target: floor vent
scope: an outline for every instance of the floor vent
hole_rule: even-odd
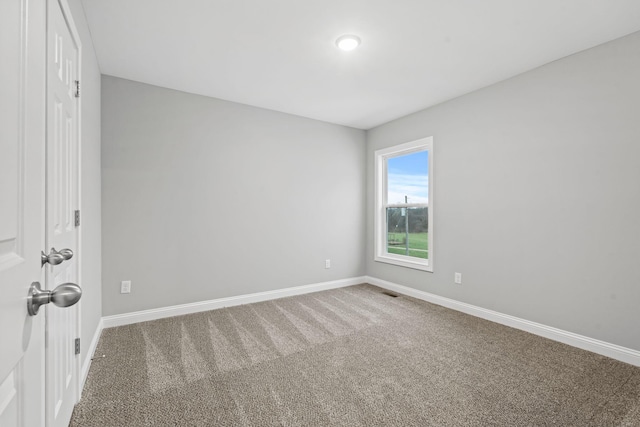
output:
[[[383,291],[382,294],[395,298],[399,296],[399,295],[389,292],[385,291]]]

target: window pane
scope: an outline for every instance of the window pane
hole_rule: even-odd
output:
[[[397,254],[420,258],[428,259],[428,208],[423,207],[419,208],[386,208],[387,222],[387,252],[391,254]]]
[[[421,151],[414,153],[394,157],[387,159],[387,204],[414,203],[428,203],[428,151]]]

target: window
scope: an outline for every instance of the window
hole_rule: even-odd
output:
[[[433,272],[433,138],[429,137],[384,149],[375,152],[376,203],[375,210],[375,260],[398,265]]]

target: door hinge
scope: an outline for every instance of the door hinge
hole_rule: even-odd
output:
[[[76,80],[74,81],[75,85],[75,97],[78,98],[80,97],[80,84],[79,80]]]
[[[75,210],[74,214],[75,216],[75,223],[74,221],[75,227],[81,226],[80,225],[80,210]]]
[[[75,341],[75,355],[79,355],[80,353],[80,348],[81,350],[80,343],[80,338],[76,338]]]

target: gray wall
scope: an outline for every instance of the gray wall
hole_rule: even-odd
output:
[[[365,132],[276,112],[166,89],[107,76],[102,78],[103,313],[109,315],[360,276],[364,274],[365,162]],[[132,280],[132,294],[119,294],[121,280]],[[327,257],[332,263],[331,269],[324,269]]]
[[[367,274],[372,276],[630,348],[640,350],[640,269],[640,128],[640,32],[544,66],[511,79],[370,130],[367,135]],[[373,152],[377,149],[431,135],[435,145],[434,274],[373,262]],[[454,271],[463,273],[463,285],[453,285]]]
[[[86,21],[83,8],[80,0],[69,0],[71,13],[80,36],[82,45],[81,82],[81,193],[81,237],[80,270],[83,293],[81,301],[81,337],[82,341],[81,352],[82,364],[86,361],[90,344],[97,329],[102,313],[101,274],[101,215],[100,120],[101,77],[90,34]]]

